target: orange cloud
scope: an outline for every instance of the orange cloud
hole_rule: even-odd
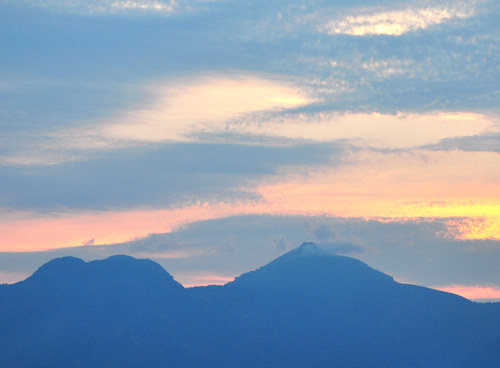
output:
[[[499,209],[498,207],[494,210],[497,212],[489,217],[469,218],[461,218],[453,219],[448,221],[448,227],[449,231],[447,235],[451,237],[464,240],[471,239],[500,239],[500,217],[498,214]]]
[[[69,247],[89,244],[89,238],[92,244],[108,244],[125,242],[135,238],[144,237],[151,233],[162,233],[169,232],[185,223],[220,217],[238,212],[238,206],[230,206],[226,204],[213,205],[205,204],[196,204],[176,209],[141,209],[124,211],[78,212],[57,213],[51,216],[42,216],[27,213],[14,216],[3,215],[0,224],[0,251],[20,252],[25,251],[39,251],[63,247]]]
[[[79,213],[63,212],[50,216],[6,213],[0,216],[0,251],[31,251],[91,244],[107,244],[124,242],[153,233],[163,233],[172,231],[182,225],[196,221],[247,214],[310,215],[328,215],[342,217],[382,218],[398,220],[404,218],[463,218],[449,221],[449,236],[462,239],[500,239],[500,199],[498,195],[500,155],[492,152],[452,152],[416,151],[409,153],[377,153],[365,151],[354,154],[338,166],[311,169],[306,167],[289,167],[260,183],[244,188],[257,194],[261,199],[254,201],[199,203],[168,209],[154,209],[148,208],[119,211],[85,212]]]
[[[283,213],[320,213],[346,217],[369,217],[404,218],[427,217],[433,218],[462,217],[482,219],[483,227],[457,228],[461,238],[500,238],[499,226],[500,220],[500,199],[498,195],[500,158],[500,154],[485,152],[467,152],[453,151],[449,152],[415,151],[411,153],[375,153],[366,151],[353,155],[348,161],[337,167],[309,170],[305,169],[301,174],[295,174],[302,168],[291,168],[277,176],[273,182],[259,186],[254,190],[262,196],[269,209]]]

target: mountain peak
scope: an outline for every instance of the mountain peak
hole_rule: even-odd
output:
[[[301,285],[309,287],[313,285],[327,287],[334,285],[345,287],[369,287],[381,283],[394,283],[393,278],[373,269],[361,261],[348,257],[336,255],[324,248],[312,242],[306,242],[257,270],[246,273],[236,278],[232,285],[247,284],[275,286],[282,288],[288,286],[292,288]]]
[[[86,263],[82,259],[70,256],[55,258],[38,268],[26,281],[38,281],[54,279],[63,275],[68,276],[77,272],[79,272],[86,267]]]
[[[318,255],[332,255],[332,253],[327,251],[326,249],[312,242],[303,242],[299,247],[294,249],[288,253],[286,254],[299,256]]]
[[[28,284],[38,284],[47,286],[52,285],[71,285],[74,287],[95,283],[101,285],[109,284],[134,285],[168,285],[175,290],[184,288],[162,267],[154,261],[147,259],[137,259],[133,257],[125,255],[115,255],[105,259],[86,262],[81,259],[74,257],[64,257],[53,259],[42,266],[31,276],[22,283]]]

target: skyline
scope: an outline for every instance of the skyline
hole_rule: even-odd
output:
[[[374,6],[368,1],[336,2],[304,0],[285,3],[186,0],[182,1],[0,1],[2,39],[0,69],[0,282],[20,281],[53,256],[74,255],[90,260],[120,253],[156,260],[186,286],[225,281],[310,240],[343,254],[355,257],[401,281],[449,290],[478,299],[500,299],[500,213],[499,26],[500,4],[494,1],[383,1]]]

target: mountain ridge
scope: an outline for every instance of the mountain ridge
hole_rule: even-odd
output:
[[[0,341],[0,367],[87,366],[91,355],[94,367],[252,367],[263,366],[286,367],[375,367],[495,367],[500,358],[500,304],[484,306],[455,295],[413,285],[400,284],[391,277],[373,269],[361,261],[332,254],[311,243],[306,243],[261,267],[244,274],[222,286],[184,288],[162,267],[150,260],[140,260],[127,256],[114,256],[104,260],[87,262],[71,257],[52,260],[38,269],[32,276],[21,282],[0,288]]]

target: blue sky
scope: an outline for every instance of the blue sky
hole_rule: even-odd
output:
[[[483,292],[475,295],[500,297],[500,272],[495,269],[500,243],[500,122],[498,118],[500,74],[499,3],[495,1],[366,1],[334,2],[305,0],[288,2],[111,0],[91,1],[0,1],[0,282],[16,282],[54,256],[72,254],[89,260],[119,253],[156,259],[183,284],[221,282],[260,265],[305,241],[316,241],[338,253],[354,256],[402,281],[443,288]]]

